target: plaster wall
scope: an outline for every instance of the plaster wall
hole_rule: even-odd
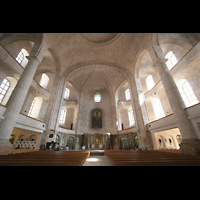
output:
[[[97,92],[93,90],[81,94],[79,111],[78,122],[78,127],[77,134],[88,133],[112,133],[113,129],[112,124],[112,116],[111,99],[110,95],[107,91],[103,90],[99,90],[98,92],[100,92],[102,96],[102,100],[99,102],[95,102],[94,99],[94,94]],[[100,108],[102,111],[102,128],[95,128],[97,129],[92,128],[92,110],[95,108]]]

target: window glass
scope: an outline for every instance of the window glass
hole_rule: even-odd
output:
[[[189,102],[190,106],[195,104],[199,103],[190,85],[188,82],[189,81],[186,81],[184,82],[182,87],[186,97]]]
[[[67,110],[62,109],[61,111],[60,118],[60,122],[59,120],[60,124],[64,124],[65,123],[66,111]]]
[[[6,79],[5,78],[0,86],[0,104],[2,101],[5,96],[5,95],[8,90],[10,86],[10,82]]]
[[[129,121],[130,127],[134,126],[135,124],[134,116],[133,113],[133,109],[131,109],[128,111]]]
[[[148,90],[152,89],[155,85],[152,75],[149,75],[146,79],[146,83]]]
[[[64,98],[67,99],[69,98],[70,91],[67,87],[65,90]]]
[[[169,60],[166,62],[166,64],[167,66],[170,71],[174,66],[175,66],[178,61],[175,56],[173,52],[171,51],[170,51],[166,54],[165,58]]]
[[[49,80],[49,77],[45,74],[43,73],[41,78],[40,80],[40,84],[45,90],[47,88]]]
[[[128,88],[125,92],[126,100],[130,100],[131,98],[130,94],[130,90]]]
[[[155,114],[156,120],[161,118],[164,117],[165,117],[165,116],[161,103],[159,98],[153,98],[152,103],[153,109]]]
[[[97,92],[96,94],[95,92],[94,98],[95,103],[96,102],[100,102],[101,100],[101,94]]]

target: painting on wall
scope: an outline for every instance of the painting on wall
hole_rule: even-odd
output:
[[[102,110],[98,108],[96,108],[92,110],[92,128],[102,128]]]

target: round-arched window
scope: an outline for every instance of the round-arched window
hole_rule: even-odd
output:
[[[95,102],[100,102],[102,98],[100,93],[98,91],[96,94],[95,92],[94,99]]]

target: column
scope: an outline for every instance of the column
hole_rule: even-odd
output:
[[[143,117],[144,121],[145,125],[146,124],[150,121],[149,118],[148,112],[146,107],[145,98],[144,94],[143,93],[141,82],[139,78],[135,78],[137,89],[138,94],[139,98],[139,101],[142,112]]]
[[[55,101],[57,94],[57,90],[58,92],[59,86],[60,76],[58,75],[56,75],[54,79],[54,82],[51,95],[49,99],[48,104],[45,115],[44,120],[45,121],[47,125],[46,128],[48,129],[50,128],[51,120],[53,112],[53,109]]]
[[[48,108],[47,113],[47,114],[49,113],[48,119],[47,124],[48,122],[47,128],[50,129],[57,131],[56,130],[59,125],[59,120],[60,112],[62,107],[63,101],[63,92],[65,88],[66,82],[65,83],[65,78],[58,78],[57,76],[56,80],[57,79],[54,86],[55,86],[52,93],[52,97],[50,97],[51,109],[49,110]],[[45,114],[45,119],[47,119],[46,116]]]
[[[144,121],[141,108],[139,101],[139,97],[138,94],[135,80],[134,76],[131,76],[129,79],[130,90],[132,98],[131,98],[133,110],[135,110],[136,117],[135,115],[136,128],[138,129],[138,138],[139,148],[143,149],[147,149],[146,148],[147,145],[149,149],[152,149],[152,145],[150,137],[149,139],[148,131],[147,127],[144,125]]]
[[[175,82],[168,69],[166,63],[167,60],[163,58],[159,59],[158,59],[155,65],[155,66],[158,71],[160,76],[171,107],[173,112],[174,118],[181,133],[183,140],[181,144],[180,152],[183,153],[198,154],[199,151],[200,153],[200,141],[197,136],[193,127],[192,124],[188,118],[187,112],[184,109],[185,105],[178,89]]]
[[[5,119],[0,122],[0,154],[9,153],[11,150],[12,146],[9,141],[9,138],[12,132],[22,107],[32,81],[35,73],[40,62],[39,61],[36,56],[28,56],[29,62],[23,72],[14,90],[7,103],[7,108],[4,114]]]

